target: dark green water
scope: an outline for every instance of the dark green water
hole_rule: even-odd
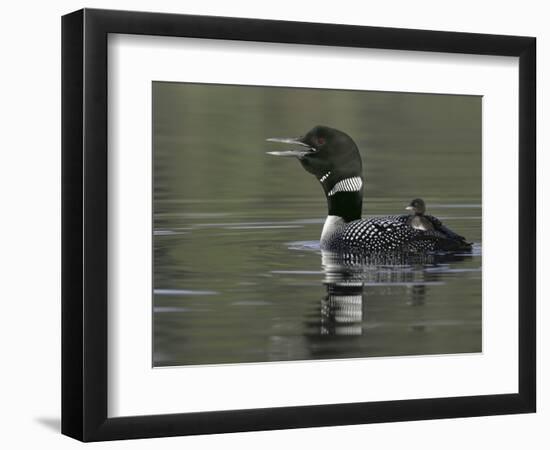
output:
[[[153,83],[154,211],[154,231],[153,362],[155,366],[228,363],[481,352],[481,97],[461,96]],[[413,197],[424,197],[430,213],[439,217],[446,225],[476,244],[472,254],[427,259],[423,261],[386,261],[360,265],[341,264],[322,256],[317,244],[327,210],[320,186],[295,160],[269,157],[265,151],[285,149],[264,140],[271,136],[299,136],[317,124],[329,125],[351,134],[361,150],[366,183],[363,216],[405,213],[404,208]]]

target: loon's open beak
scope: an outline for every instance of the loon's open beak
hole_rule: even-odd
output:
[[[293,145],[298,145],[306,148],[286,151],[275,151],[265,152],[268,154],[276,156],[293,157],[297,157],[299,158],[304,156],[315,151],[315,150],[303,142],[302,143],[301,138],[269,138],[265,141],[271,142],[275,142]]]

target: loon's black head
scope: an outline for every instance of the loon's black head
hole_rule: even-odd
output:
[[[296,138],[270,138],[266,141],[277,142],[301,146],[299,149],[280,152],[276,151],[267,153],[277,156],[290,156],[297,157],[306,171],[314,175],[321,182],[327,193],[338,181],[348,178],[362,176],[362,162],[357,146],[350,136],[343,132],[326,126],[316,126],[303,136]]]
[[[312,174],[320,181],[328,201],[330,215],[337,215],[349,221],[360,217],[361,212],[363,185],[362,176],[362,162],[357,146],[350,136],[343,132],[326,126],[316,126],[303,136],[295,138],[270,138],[266,141],[284,143],[298,146],[298,148],[288,151],[272,151],[267,153],[276,156],[289,156],[298,158],[305,170]]]
[[[414,212],[412,213],[419,215],[423,215],[425,212],[426,208],[425,203],[422,199],[418,198],[413,200],[412,200],[410,204],[404,209],[409,210]]]

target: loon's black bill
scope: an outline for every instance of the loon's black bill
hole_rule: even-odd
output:
[[[270,138],[266,139],[266,141],[271,142],[275,142],[288,144],[304,146],[305,147],[310,148],[308,145],[303,142],[302,142],[301,138],[281,138],[273,137],[275,138]]]
[[[292,157],[301,157],[311,152],[305,151],[301,151],[295,150],[297,151],[274,151],[266,152],[267,154],[275,156]]]
[[[294,145],[298,145],[306,149],[300,149],[285,151],[275,151],[265,152],[268,154],[276,156],[291,157],[296,157],[300,158],[310,153],[314,152],[314,149],[310,147],[306,144],[301,141],[300,138],[269,138],[265,140],[269,142],[274,142],[287,144]]]

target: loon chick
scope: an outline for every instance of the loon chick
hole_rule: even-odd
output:
[[[409,216],[409,224],[416,229],[425,231],[434,230],[448,238],[462,242],[463,244],[471,246],[471,244],[466,242],[465,238],[459,235],[448,228],[437,218],[433,216],[425,214],[426,206],[423,199],[418,198],[411,201],[410,205],[404,208],[413,212],[414,214]]]
[[[272,151],[267,154],[278,156],[296,157],[306,171],[314,175],[322,186],[328,205],[328,214],[321,235],[321,249],[327,251],[374,253],[403,252],[419,253],[437,251],[469,250],[472,246],[454,232],[446,233],[434,229],[428,231],[416,229],[409,224],[409,215],[400,215],[361,219],[363,191],[362,162],[357,146],[350,136],[341,131],[324,126],[316,126],[304,136],[296,138],[269,138],[267,141],[294,145],[298,147],[289,151]]]
[[[418,198],[411,201],[411,202],[405,209],[413,212],[413,215],[410,216],[408,222],[415,229],[424,231],[433,230],[434,226],[429,217],[425,216],[426,207],[423,199]]]

